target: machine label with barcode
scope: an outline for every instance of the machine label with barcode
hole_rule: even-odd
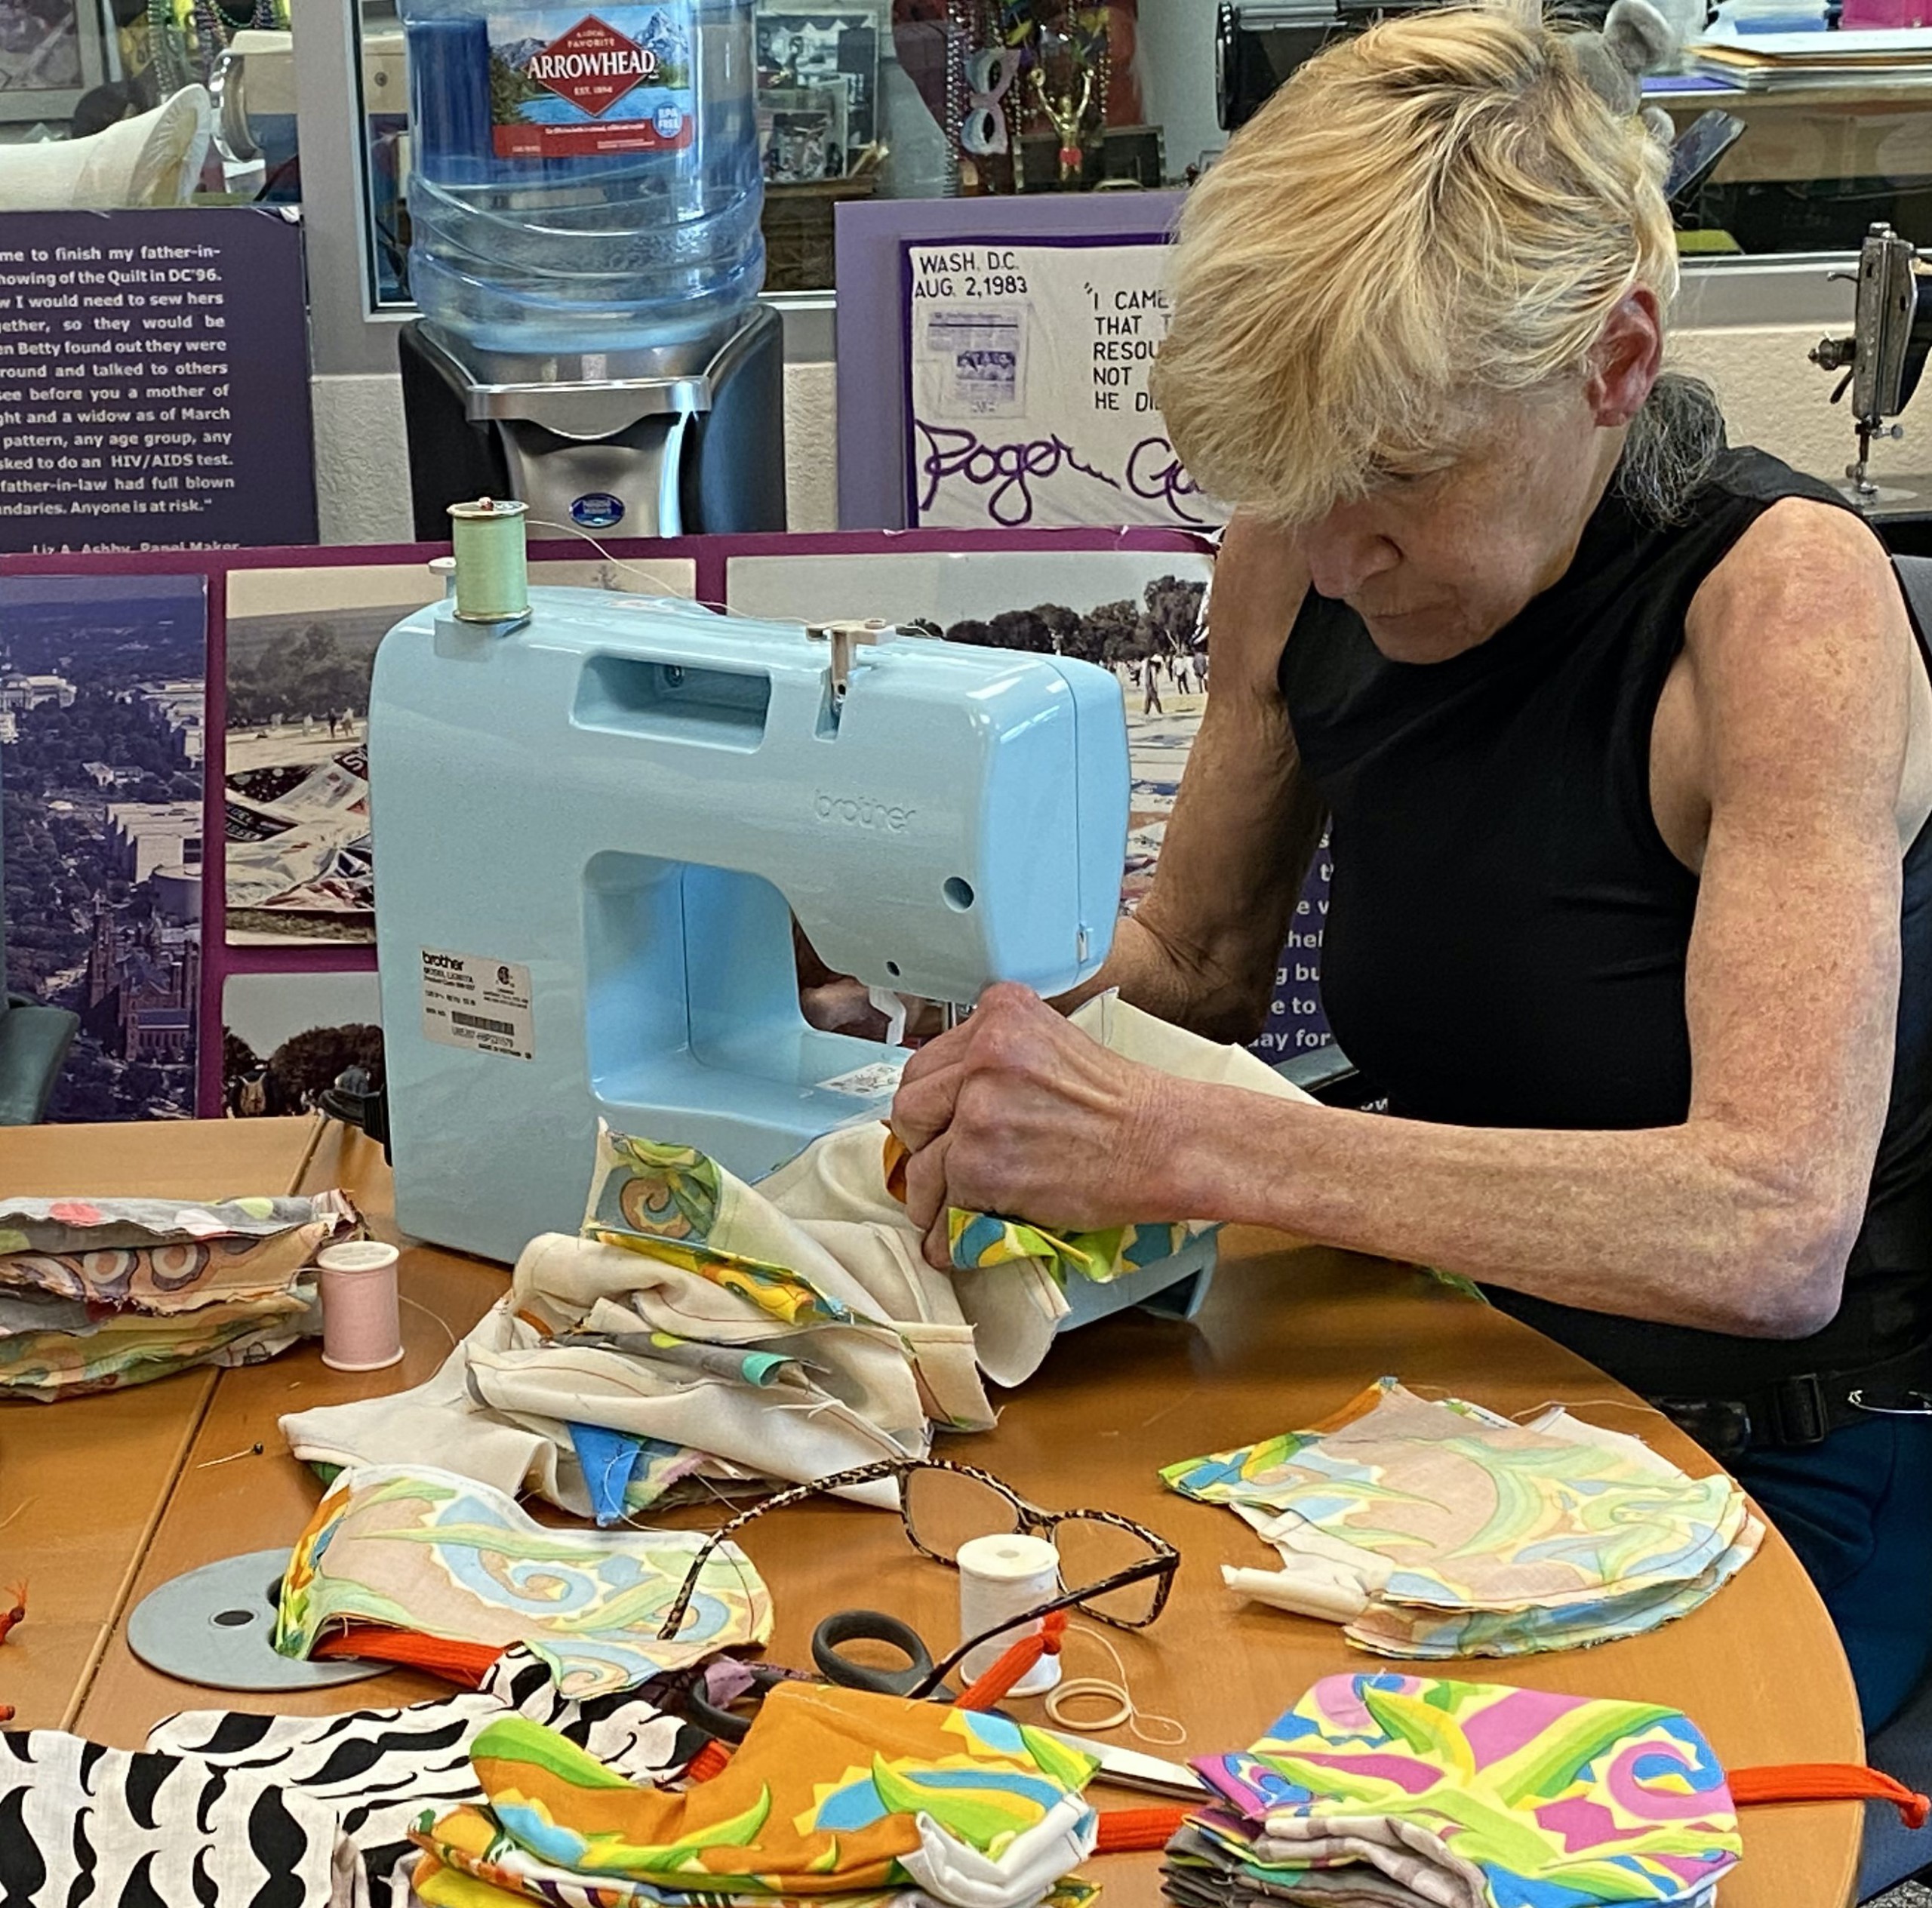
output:
[[[530,973],[527,965],[424,948],[421,951],[422,1029],[424,1039],[449,1047],[527,1060],[534,1058],[534,1045]]]

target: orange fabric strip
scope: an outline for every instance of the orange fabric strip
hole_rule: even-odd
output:
[[[685,1771],[690,1781],[700,1783],[708,1781],[722,1774],[731,1760],[731,1749],[720,1740],[715,1738],[708,1740],[691,1759]]]
[[[465,1689],[477,1689],[503,1652],[503,1647],[454,1641],[379,1624],[350,1623],[320,1639],[311,1653],[315,1657],[359,1657],[424,1670]]]
[[[1912,1791],[1890,1777],[1864,1765],[1847,1764],[1793,1764],[1730,1771],[1726,1777],[1734,1802],[1740,1806],[1822,1801],[1877,1799],[1894,1803],[1908,1829],[1919,1830],[1932,1817],[1932,1799]]]
[[[1163,1848],[1186,1820],[1190,1811],[1185,1807],[1177,1805],[1100,1811],[1094,1853],[1157,1851]]]
[[[1019,1639],[979,1678],[964,1689],[955,1700],[955,1706],[978,1711],[989,1710],[1007,1695],[1044,1654],[1058,1654],[1067,1622],[1066,1611],[1051,1611],[1041,1621],[1041,1631]]]

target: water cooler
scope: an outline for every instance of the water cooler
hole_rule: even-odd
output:
[[[449,505],[487,494],[523,500],[534,531],[651,537],[784,528],[782,322],[756,300],[764,269],[751,0],[663,0],[600,7],[487,0],[405,0],[416,149],[409,192],[411,289],[423,316],[402,333],[399,348],[417,535],[426,540],[448,536]]]

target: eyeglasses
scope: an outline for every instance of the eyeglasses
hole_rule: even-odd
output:
[[[915,1549],[934,1562],[956,1568],[960,1545],[987,1535],[1035,1534],[1047,1537],[1060,1558],[1063,1592],[992,1630],[968,1640],[940,1663],[914,1694],[928,1694],[963,1657],[992,1637],[1016,1631],[1054,1610],[1072,1608],[1118,1629],[1139,1629],[1152,1623],[1164,1608],[1180,1560],[1178,1551],[1158,1534],[1115,1513],[1089,1509],[1051,1512],[1029,1503],[989,1473],[943,1459],[882,1460],[790,1488],[745,1509],[712,1533],[697,1555],[657,1634],[663,1641],[678,1635],[707,1565],[718,1549],[750,1522],[768,1511],[859,1485],[890,1480],[907,1537]]]

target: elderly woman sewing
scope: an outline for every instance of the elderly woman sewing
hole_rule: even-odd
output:
[[[1204,489],[1238,503],[1212,592],[1213,688],[1148,899],[1094,983],[1195,1029],[1238,1040],[1259,1029],[1292,906],[1325,813],[1334,852],[1322,993],[1340,1042],[1388,1094],[1389,1118],[1167,1082],[1104,1051],[1022,989],[995,988],[967,1023],[915,1056],[891,1117],[910,1146],[910,1204],[943,1263],[948,1205],[1080,1227],[1189,1216],[1250,1223],[1454,1272],[1668,1409],[1715,1445],[1797,1549],[1835,1613],[1873,1728],[1924,1670],[1932,1623],[1932,1417],[1881,1414],[1932,1386],[1932,685],[1884,552],[1836,494],[1756,451],[1729,449],[1708,392],[1659,371],[1675,259],[1657,146],[1591,89],[1567,38],[1513,8],[1411,15],[1332,49],[1299,71],[1194,191],[1183,223],[1158,392],[1173,439]]]

